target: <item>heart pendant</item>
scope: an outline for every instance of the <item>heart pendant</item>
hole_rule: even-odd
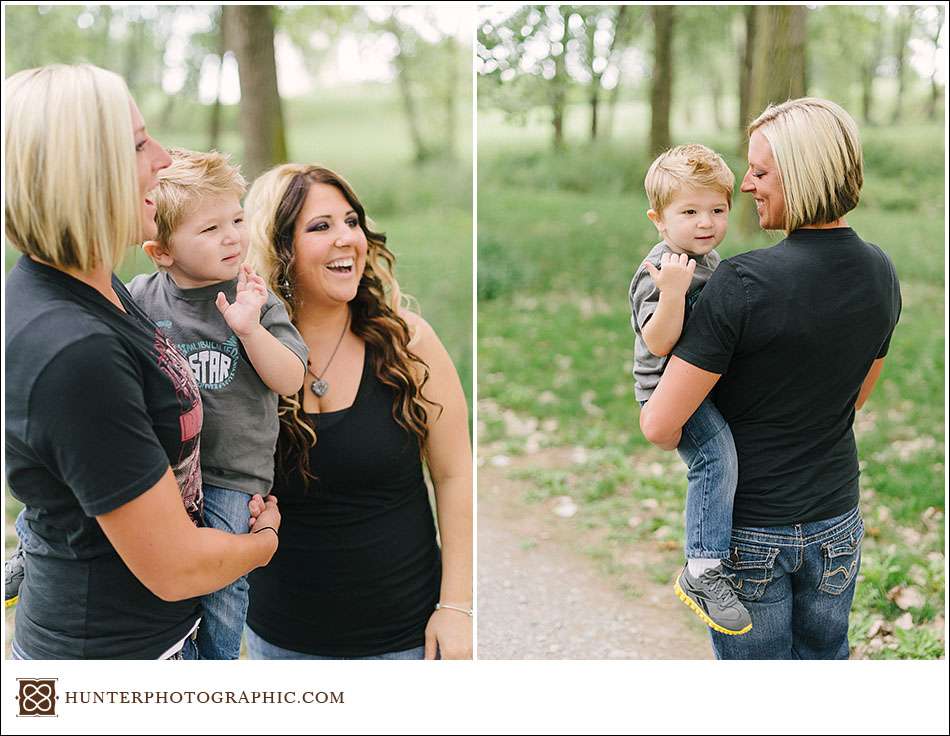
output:
[[[322,397],[328,392],[329,388],[329,384],[325,380],[321,379],[317,379],[311,383],[311,389],[314,394],[318,397]]]

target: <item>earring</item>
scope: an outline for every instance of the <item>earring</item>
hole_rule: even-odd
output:
[[[287,302],[293,302],[293,289],[286,272],[286,264],[282,268],[283,273],[278,283],[278,288],[281,294]]]

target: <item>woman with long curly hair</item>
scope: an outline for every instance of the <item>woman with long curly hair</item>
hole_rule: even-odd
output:
[[[308,375],[298,396],[282,398],[274,493],[282,500],[282,545],[269,566],[252,576],[247,633],[251,658],[374,659],[470,658],[471,654],[472,580],[472,479],[466,402],[455,368],[437,335],[419,315],[403,309],[385,236],[371,227],[355,191],[335,172],[319,167],[285,163],[257,178],[245,201],[251,240],[250,261],[279,296],[311,351]],[[438,543],[422,465],[426,464],[434,487],[441,550]]]

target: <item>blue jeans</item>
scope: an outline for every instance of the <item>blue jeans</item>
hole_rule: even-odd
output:
[[[255,633],[251,628],[247,627],[246,631],[247,639],[247,649],[249,658],[255,660],[265,659],[272,660],[297,659],[320,660],[340,660],[344,659],[365,660],[424,660],[424,645],[412,649],[363,657],[335,657],[303,653],[277,646],[265,640]]]
[[[34,536],[28,527],[25,517],[25,509],[21,509],[15,520],[15,530],[20,544],[25,552],[35,554],[48,554],[50,550],[48,546],[43,540],[36,536]]]
[[[736,592],[747,608],[753,621],[753,630],[742,636],[726,636],[711,630],[714,653],[718,659],[847,659],[849,654],[848,621],[860,564],[860,547],[865,528],[857,507],[844,514],[825,520],[788,526],[732,529],[732,554],[722,565],[736,576]]]
[[[706,398],[683,426],[681,439],[677,451],[687,466],[687,491],[685,509],[685,554],[687,558],[723,559],[729,556],[733,506],[738,477],[738,461],[734,442],[730,428],[711,399]]]
[[[198,630],[197,649],[185,651],[185,659],[238,659],[240,655],[241,639],[247,613],[249,584],[243,576],[231,584],[213,593],[203,596],[201,600],[201,623]],[[247,533],[250,515],[248,504],[253,495],[240,491],[204,484],[204,520],[207,526],[236,534]]]

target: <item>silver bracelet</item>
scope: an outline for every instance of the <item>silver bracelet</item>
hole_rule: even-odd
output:
[[[466,608],[449,604],[440,603],[436,603],[435,610],[446,609],[457,611],[465,614],[472,619],[473,616],[473,608]]]

